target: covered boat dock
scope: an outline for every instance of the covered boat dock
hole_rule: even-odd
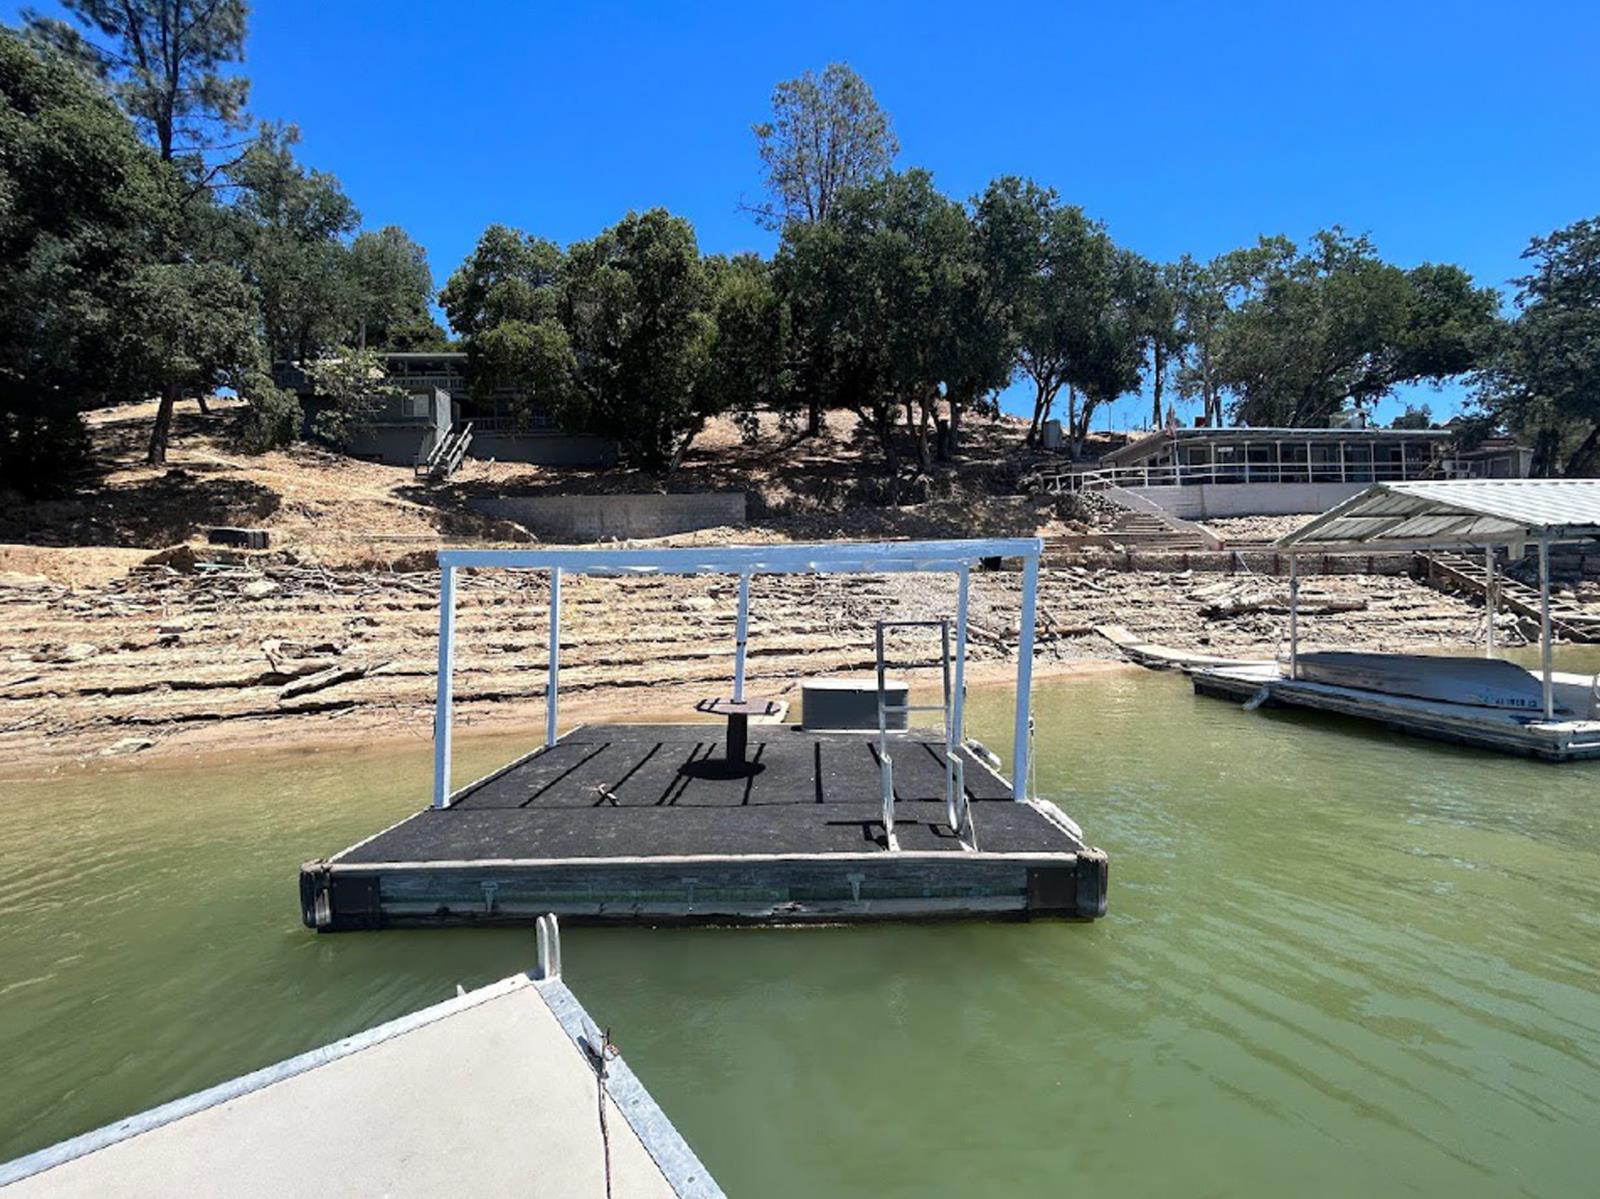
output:
[[[922,918],[1060,916],[1093,919],[1106,911],[1107,859],[1054,803],[1028,792],[1035,601],[1041,542],[1013,539],[629,550],[459,551],[443,552],[433,804],[327,859],[304,863],[299,880],[303,921],[320,932],[388,927],[525,923],[542,911],[589,922],[792,922]],[[726,723],[594,724],[558,729],[562,577],[574,573],[609,575],[735,575],[739,579],[730,693],[704,699],[695,708]],[[876,728],[816,729],[775,723],[781,704],[746,694],[746,651],[752,578],[771,574],[910,573],[949,576],[952,617],[877,622]],[[464,569],[530,569],[550,572],[548,660],[544,744],[463,788],[450,786],[454,572]],[[1011,778],[1002,776],[998,759],[964,733],[964,686],[970,573],[997,559],[1021,562],[1019,637]],[[943,704],[908,707],[886,683],[884,637],[910,626],[937,633],[945,684]],[[941,730],[895,729],[910,712],[940,712]]]
[[[1600,677],[1554,671],[1550,576],[1550,547],[1600,538],[1600,480],[1512,480],[1422,481],[1375,484],[1277,540],[1276,547],[1290,557],[1288,664],[1262,663],[1199,668],[1191,672],[1196,693],[1243,701],[1250,709],[1265,704],[1299,706],[1377,721],[1400,731],[1557,761],[1600,757]],[[1486,576],[1485,644],[1482,658],[1307,652],[1300,646],[1297,555],[1441,550],[1483,554]],[[1497,658],[1495,638],[1498,555],[1503,549],[1509,562],[1523,558],[1531,547],[1537,554],[1540,603],[1540,669],[1534,672]]]

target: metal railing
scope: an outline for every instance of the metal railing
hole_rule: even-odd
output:
[[[908,715],[913,712],[936,711],[942,713],[945,766],[945,794],[947,819],[952,830],[967,849],[976,849],[976,834],[964,781],[964,766],[958,755],[958,731],[953,711],[954,693],[951,669],[952,657],[949,619],[923,620],[877,621],[875,638],[878,732],[878,747],[882,793],[882,811],[888,847],[892,852],[899,849],[895,833],[893,763],[889,748],[888,719],[890,715]],[[888,704],[886,688],[885,630],[892,628],[933,628],[939,630],[942,677],[942,704],[916,705],[909,702],[902,704]]]
[[[1087,469],[1064,469],[1040,476],[1050,491],[1092,490],[1115,486],[1128,487],[1191,486],[1205,484],[1267,483],[1282,484],[1391,482],[1440,477],[1440,462],[1433,460],[1426,462],[1381,463],[1223,463],[1096,467]],[[1457,469],[1451,477],[1475,477],[1472,472]]]

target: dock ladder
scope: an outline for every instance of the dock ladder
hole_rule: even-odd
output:
[[[882,792],[883,821],[889,850],[898,852],[899,846],[895,832],[893,762],[889,748],[888,719],[890,715],[938,711],[942,717],[945,766],[945,798],[948,823],[967,850],[977,851],[976,834],[964,781],[964,768],[958,754],[959,731],[954,724],[954,697],[952,684],[950,620],[942,618],[935,620],[876,621],[875,639],[878,733],[878,751]],[[943,704],[889,704],[886,691],[885,633],[887,629],[930,628],[939,630]]]

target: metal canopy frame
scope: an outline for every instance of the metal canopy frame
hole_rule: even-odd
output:
[[[456,570],[463,569],[548,570],[550,581],[545,747],[557,741],[562,576],[567,573],[613,577],[677,575],[736,575],[739,580],[733,671],[734,700],[744,700],[750,581],[757,574],[817,574],[950,573],[958,578],[953,722],[958,744],[964,743],[964,687],[970,571],[986,559],[1021,559],[1023,563],[1016,690],[1012,786],[1013,800],[1026,800],[1037,587],[1042,541],[1037,538],[856,543],[851,542],[653,549],[442,550],[438,557],[441,572],[437,688],[434,728],[435,756],[433,807],[448,808],[450,797]]]
[[[1540,636],[1543,715],[1546,722],[1554,719],[1552,637],[1550,611],[1549,547],[1600,538],[1600,479],[1541,480],[1517,479],[1375,483],[1273,543],[1290,559],[1290,679],[1298,678],[1298,554],[1370,554],[1378,552],[1481,551],[1485,554],[1486,656],[1493,656],[1496,601],[1495,549],[1505,545],[1509,557],[1522,558],[1530,541],[1537,546],[1540,601]]]

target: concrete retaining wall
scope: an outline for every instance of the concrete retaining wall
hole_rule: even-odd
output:
[[[1348,482],[1344,483],[1229,483],[1180,486],[1129,487],[1127,491],[1150,500],[1171,514],[1189,520],[1202,520],[1221,517],[1265,515],[1307,515],[1318,514],[1365,489],[1367,483]]]
[[[740,525],[746,522],[746,492],[721,493],[528,496],[485,497],[471,501],[469,506],[482,513],[515,522],[548,539],[583,541],[591,540],[653,538],[705,528]]]
[[[1061,552],[1047,555],[1046,568],[1076,567],[1125,571],[1170,572],[1186,571],[1245,575],[1250,574],[1286,577],[1290,571],[1288,555],[1272,550],[1230,551],[1156,551],[1084,549],[1076,552]],[[1303,554],[1299,556],[1299,573],[1303,576],[1342,574],[1408,575],[1416,572],[1416,556],[1409,552],[1391,552],[1366,555],[1337,555]]]

